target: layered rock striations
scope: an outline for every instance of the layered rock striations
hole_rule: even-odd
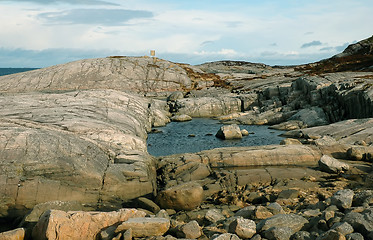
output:
[[[23,215],[37,204],[54,201],[72,201],[81,203],[85,208],[97,210],[118,209],[131,200],[146,196],[148,201],[137,201],[148,204],[144,209],[156,209],[160,216],[107,224],[90,235],[103,238],[162,235],[168,230],[177,232],[174,236],[200,236],[214,231],[231,232],[230,237],[245,236],[271,238],[310,235],[301,230],[313,231],[313,236],[329,236],[337,233],[327,215],[330,211],[324,209],[334,201],[336,205],[334,210],[341,220],[342,215],[338,209],[351,209],[351,204],[343,206],[345,191],[333,197],[327,192],[311,192],[324,184],[327,188],[329,183],[322,183],[322,179],[342,178],[349,175],[362,178],[364,183],[370,184],[372,176],[368,174],[372,157],[373,133],[373,76],[371,72],[372,42],[370,38],[348,47],[343,53],[323,62],[297,67],[271,67],[263,64],[229,61],[221,61],[194,66],[172,63],[161,59],[144,57],[113,57],[83,60],[29,72],[0,77],[0,217],[15,218]],[[156,158],[147,154],[146,135],[154,127],[163,126],[172,120],[192,117],[218,117],[222,122],[234,124],[267,124],[274,128],[289,131],[284,135],[294,139],[283,141],[283,145],[216,149]],[[225,204],[233,203],[242,208],[251,203],[264,203],[251,209],[241,210],[259,221],[248,225],[236,218],[226,222],[227,230],[218,229],[216,224],[195,235],[188,234],[189,225],[167,220],[168,213],[158,207],[151,199],[164,207],[190,211],[215,196],[215,200]],[[308,198],[304,189],[326,201],[308,208],[320,208],[320,214],[309,209],[300,214],[316,224],[296,215],[276,215],[285,212],[277,206],[263,204],[273,200],[261,192],[262,186],[283,191],[278,197],[276,204],[289,205],[289,199],[304,195],[302,202]],[[211,215],[224,220],[223,212],[215,210],[204,221],[193,222],[192,229],[199,229],[198,224],[213,221]],[[35,231],[42,231],[55,212],[47,211]],[[268,223],[288,222],[291,218],[302,225],[294,228],[277,224],[267,228]],[[344,217],[353,227],[356,221],[346,213]],[[230,197],[221,195],[237,190],[242,192]],[[197,196],[192,204],[184,199],[190,195]],[[162,232],[153,232],[152,226],[162,226]],[[60,213],[69,217],[81,214],[74,212]],[[368,236],[370,230],[362,231],[356,227],[355,231]],[[249,235],[243,234],[243,227],[249,228]],[[295,208],[290,207],[286,213],[293,213]],[[348,191],[348,202],[354,192]],[[227,208],[224,213],[238,211]],[[136,226],[136,231],[129,229],[131,224]],[[150,228],[140,232],[145,224]],[[360,70],[357,72],[348,72],[343,70]],[[127,227],[118,231],[120,225]],[[99,213],[88,213],[94,217]]]

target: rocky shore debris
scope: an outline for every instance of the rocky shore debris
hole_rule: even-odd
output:
[[[0,77],[0,239],[122,239],[143,238],[159,240],[181,238],[218,239],[372,239],[372,182],[373,108],[372,37],[347,47],[343,54],[317,63],[299,66],[278,67],[235,61],[222,61],[193,66],[143,57],[114,57],[82,60],[38,70]],[[172,116],[216,117],[226,124],[266,124],[275,129],[287,130],[283,145],[221,148],[199,152],[157,157],[148,155],[146,141],[150,129],[170,123]],[[246,135],[238,128],[234,127],[234,136]],[[138,204],[135,208],[123,208],[128,204]]]

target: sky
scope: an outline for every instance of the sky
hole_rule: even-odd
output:
[[[373,0],[209,0],[57,0],[0,0],[0,67],[45,67],[82,59],[112,56],[140,56],[149,55],[151,50],[155,50],[157,57],[172,61],[193,64],[222,60],[235,60],[264,63],[270,65],[290,65],[314,62],[330,57],[344,50],[348,45],[369,37],[373,35]]]

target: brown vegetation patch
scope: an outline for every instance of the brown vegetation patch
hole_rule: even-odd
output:
[[[313,75],[314,74],[319,74],[336,72],[353,71],[373,71],[373,55],[350,55],[352,56],[338,57],[333,57],[313,64],[309,64],[305,65],[295,68],[295,70],[299,71],[303,71]]]
[[[215,84],[212,85],[215,87],[227,88],[230,89],[230,84],[224,80],[219,76],[213,73],[197,72],[192,69],[185,64],[177,64],[181,67],[187,72],[188,76],[193,82],[204,81],[211,81]],[[194,84],[192,85],[196,86],[199,84]]]

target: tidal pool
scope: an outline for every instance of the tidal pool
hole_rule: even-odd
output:
[[[245,136],[240,140],[222,140],[215,137],[215,135],[222,125],[219,121],[211,119],[199,118],[195,118],[191,121],[185,122],[172,122],[163,127],[155,128],[161,132],[155,133],[149,133],[147,143],[149,153],[154,156],[163,156],[181,153],[192,153],[210,149],[225,147],[248,146],[255,146],[264,145],[279,144],[283,138],[279,136],[283,131],[268,129],[268,126],[246,125],[240,125],[240,129],[246,129],[250,134],[249,136]]]

